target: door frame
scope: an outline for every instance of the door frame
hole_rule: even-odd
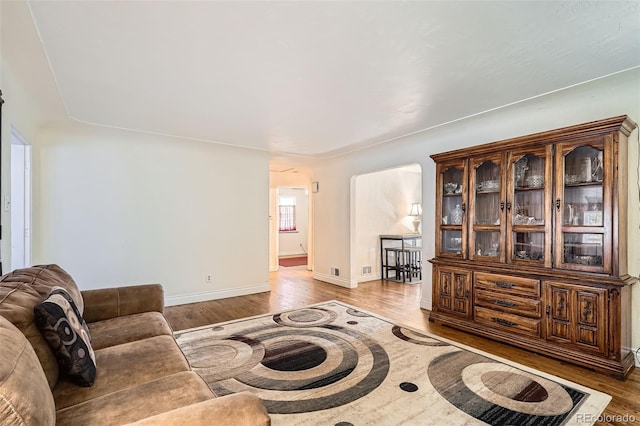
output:
[[[11,223],[10,241],[11,247],[11,270],[24,267],[31,266],[31,237],[32,221],[31,217],[32,205],[32,178],[31,174],[32,152],[31,146],[12,124],[10,133],[11,163],[11,199],[3,208],[10,211]]]

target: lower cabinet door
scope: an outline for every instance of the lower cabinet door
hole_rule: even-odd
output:
[[[546,340],[572,345],[580,350],[600,353],[606,355],[608,332],[607,307],[608,295],[607,290],[603,289],[557,282],[543,282],[546,308]]]
[[[438,312],[454,314],[466,318],[471,318],[471,272],[463,269],[440,267],[434,267],[434,276],[436,280],[434,287],[434,302],[435,307]]]

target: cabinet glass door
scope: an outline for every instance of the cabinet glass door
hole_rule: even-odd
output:
[[[470,200],[472,231],[470,235],[469,254],[469,259],[502,260],[504,251],[504,242],[502,236],[504,209],[504,187],[502,179],[502,173],[503,155],[498,155],[485,159],[472,160],[472,169]]]
[[[612,177],[610,153],[602,138],[592,138],[586,143],[562,144],[556,152],[558,182],[556,188],[556,220],[559,225],[557,228],[556,243],[559,249],[556,254],[556,267],[597,272],[610,272],[610,217],[611,183]]]
[[[551,179],[551,145],[526,152],[511,152],[509,157],[507,211],[508,226],[507,261],[511,263],[541,263],[548,267],[552,266],[551,251],[551,215],[550,211]]]
[[[456,164],[441,166],[439,171],[438,194],[438,211],[437,218],[440,237],[436,244],[436,249],[439,254],[444,256],[465,257],[466,251],[466,240],[465,236],[466,222],[466,188],[463,187],[467,179],[465,171],[465,162],[461,162]]]

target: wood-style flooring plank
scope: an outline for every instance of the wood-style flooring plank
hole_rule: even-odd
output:
[[[174,331],[295,308],[336,299],[400,323],[446,338],[575,382],[609,394],[613,398],[597,425],[609,425],[640,424],[640,369],[635,369],[625,381],[620,381],[584,368],[488,339],[429,322],[429,312],[419,308],[421,286],[380,280],[363,283],[353,290],[314,280],[304,267],[282,268],[270,275],[271,292],[250,295],[177,306],[166,307],[165,314]],[[635,418],[635,422],[622,422],[623,416]]]

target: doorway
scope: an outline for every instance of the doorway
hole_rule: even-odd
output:
[[[30,236],[31,230],[31,147],[12,125],[11,132],[11,201],[9,206],[11,221],[11,270],[31,266],[31,240]]]
[[[309,217],[309,194],[307,188],[297,187],[279,187],[277,191],[277,216],[278,236],[277,251],[279,267],[296,267],[308,265]]]
[[[380,235],[421,235],[421,219],[422,189],[422,167],[416,163],[356,176],[352,180],[352,200],[351,219],[352,223],[351,244],[351,276],[359,283],[383,278],[381,247]],[[413,279],[412,283],[416,284],[421,282]]]
[[[313,239],[313,208],[312,174],[310,170],[303,166],[296,166],[286,163],[271,161],[269,168],[269,271],[274,272],[280,270],[279,260],[280,256],[307,256],[306,266],[297,266],[296,268],[312,270],[314,262]],[[282,195],[287,196],[288,191],[295,191],[296,203],[296,228],[301,227],[304,232],[306,227],[306,234],[297,229],[298,233],[292,233],[287,236],[280,232],[279,197]]]

